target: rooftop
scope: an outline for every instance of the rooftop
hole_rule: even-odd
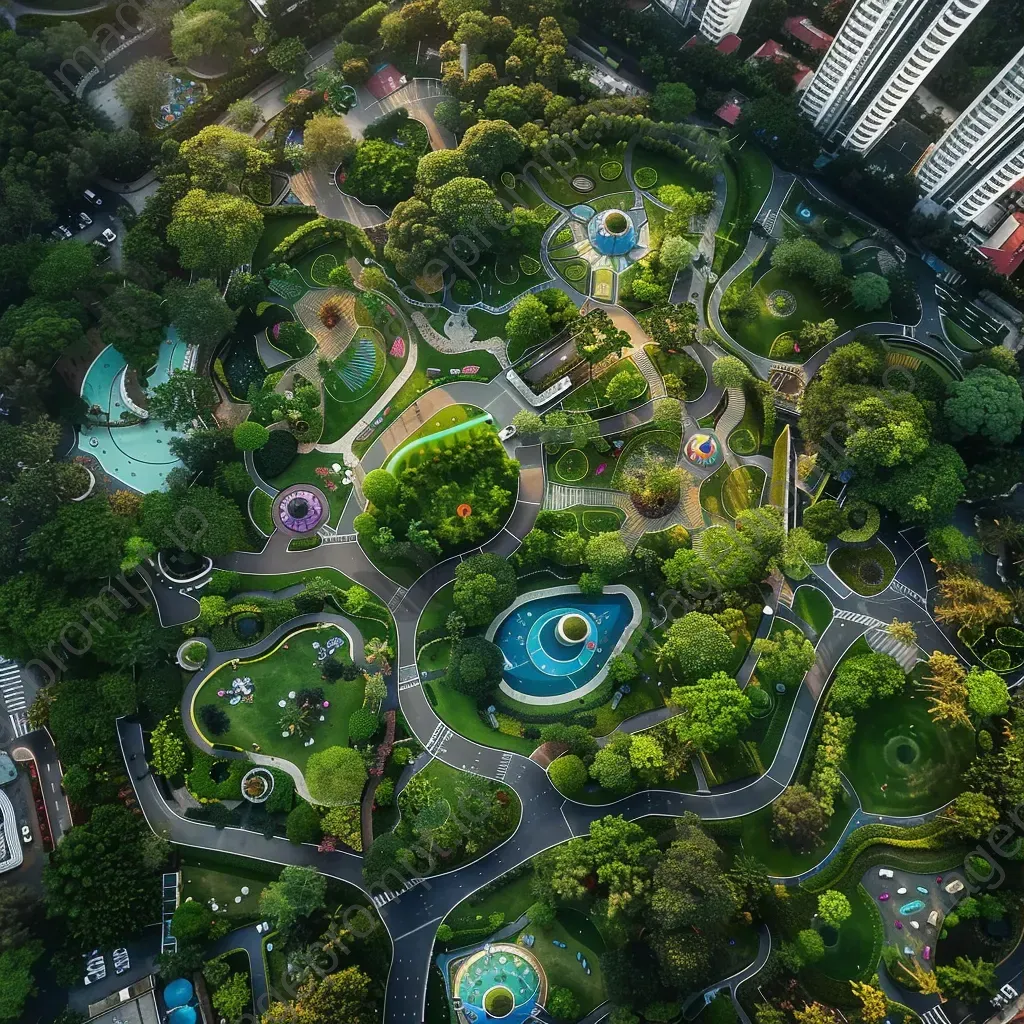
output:
[[[734,33],[731,33],[724,36],[721,41],[717,44],[716,49],[723,54],[731,54],[738,50],[742,42],[741,37]]]
[[[161,1018],[157,1004],[153,976],[151,975],[136,983],[114,993],[105,999],[88,1006],[89,1024],[160,1024]]]
[[[1024,262],[1024,213],[1016,211],[1008,215],[983,245],[977,246],[977,251],[986,258],[995,272],[1007,277],[1013,274]]]
[[[789,35],[813,49],[821,51],[827,50],[833,41],[833,36],[815,26],[807,16],[795,15],[786,19],[783,24],[783,30]]]

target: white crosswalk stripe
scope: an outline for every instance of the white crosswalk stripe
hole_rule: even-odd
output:
[[[427,743],[426,748],[428,752],[435,756],[444,751],[445,746],[451,738],[453,734],[452,730],[445,726],[443,722],[439,722]]]
[[[936,1005],[935,1007],[925,1012],[921,1017],[923,1024],[952,1024],[940,1005]]]
[[[399,607],[407,594],[407,589],[403,588],[399,588],[399,589],[388,603],[389,609],[393,611]]]
[[[9,716],[15,737],[24,736],[29,730],[27,720],[27,711],[28,703],[20,668],[16,662],[9,661],[0,665],[0,699]]]
[[[379,909],[406,892],[423,882],[424,878],[413,878],[406,882],[402,889],[397,891],[393,890],[388,890],[384,892],[373,896],[372,900],[375,906]]]
[[[927,600],[918,592],[899,581],[894,580],[891,585],[895,591],[919,604],[923,607],[927,607]]]
[[[502,756],[497,769],[496,776],[499,781],[504,779],[510,766],[512,758],[512,754],[508,752]]]
[[[887,624],[883,621],[866,614],[853,612],[843,609],[836,609],[834,617],[838,619],[866,625],[870,627],[881,627]]]

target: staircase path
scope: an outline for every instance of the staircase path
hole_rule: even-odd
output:
[[[638,346],[633,349],[632,354],[633,361],[649,385],[651,401],[667,397],[667,391],[661,374],[643,348]]]
[[[870,629],[866,635],[867,642],[874,651],[891,656],[900,664],[906,675],[911,672],[919,660],[919,652],[916,644],[906,644],[889,634],[884,627]]]
[[[725,460],[731,467],[735,468],[741,464],[729,447],[728,442],[729,435],[739,424],[743,418],[746,407],[746,400],[742,388],[728,388],[726,392],[727,398],[727,406],[725,411],[719,419],[715,428],[723,453]]]

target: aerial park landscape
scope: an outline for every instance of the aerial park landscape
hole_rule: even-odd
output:
[[[113,7],[40,6],[6,5],[0,163],[0,519],[0,1021],[72,1024],[563,1022],[753,1024],[1006,1024],[1024,1011],[1024,710],[1022,365],[1024,226],[1024,13],[1018,1],[855,0],[812,12],[774,3],[584,0],[158,1],[100,45]],[[865,26],[886,24],[885,56]]]

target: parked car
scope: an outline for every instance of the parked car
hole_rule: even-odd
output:
[[[110,228],[103,229],[102,236],[103,240],[109,243],[113,243],[117,237],[116,233]]]
[[[928,915],[927,922],[929,925],[934,927],[937,926],[939,914],[939,910],[934,910]]]
[[[957,878],[945,885],[945,891],[950,894],[955,894],[963,890],[964,886],[963,882]]]
[[[878,875],[881,878],[885,878],[890,879],[894,877],[894,874],[892,869],[883,868],[879,868]]]
[[[21,833],[22,839],[25,844],[28,844],[32,842],[33,838],[30,826],[24,823],[21,827]]]
[[[83,195],[89,202],[98,207],[102,206],[102,200],[96,193],[89,189],[85,189]]]
[[[890,895],[888,892],[884,892],[879,895],[878,899],[883,902],[890,899]]]
[[[927,961],[930,960],[931,954],[931,949],[930,945],[926,945],[924,948],[922,953],[923,959]]]
[[[56,240],[65,240],[72,237],[72,233],[69,228],[64,225],[59,225],[50,233]]]
[[[517,428],[514,424],[510,424],[500,430],[498,434],[498,439],[503,442],[510,439],[517,434]]]
[[[93,223],[93,219],[85,212],[80,212],[78,216],[80,229],[89,226]]]
[[[902,895],[903,895],[907,893],[907,888],[905,887],[901,887],[897,889],[897,894]]]

